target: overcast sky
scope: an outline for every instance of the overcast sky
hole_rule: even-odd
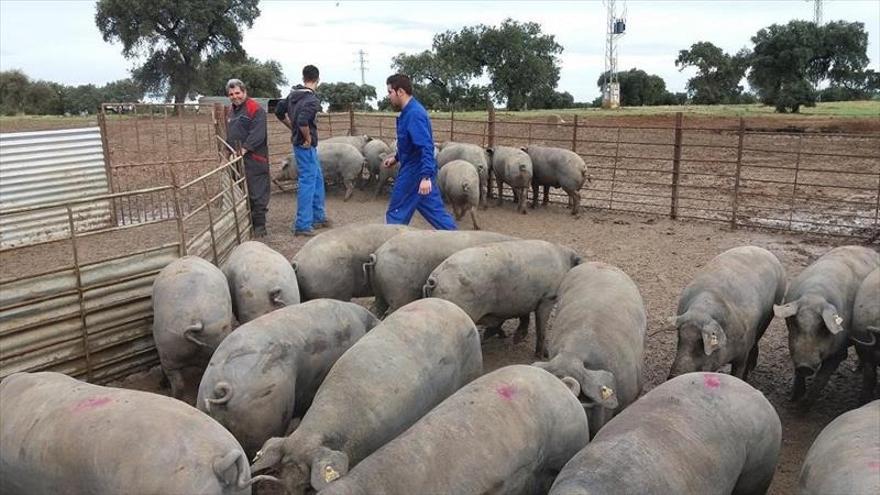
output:
[[[414,53],[429,49],[435,33],[477,24],[496,25],[508,16],[520,22],[535,21],[562,46],[560,90],[572,93],[577,101],[589,101],[600,94],[595,82],[603,69],[605,34],[605,8],[600,1],[495,1],[485,2],[461,1],[405,2],[360,1],[300,2],[263,0],[260,4],[261,15],[244,35],[244,47],[252,57],[279,60],[290,83],[298,82],[303,64],[317,64],[323,82],[360,81],[356,51],[363,49],[368,55],[366,82],[377,87],[383,97],[384,80],[390,72],[391,57],[401,52]],[[638,68],[663,77],[670,91],[682,91],[691,71],[679,72],[673,63],[679,51],[698,41],[710,41],[730,53],[751,45],[750,38],[762,27],[795,19],[812,20],[813,2],[804,0],[722,1],[632,1],[626,2],[627,34],[620,40],[619,69]],[[0,0],[0,70],[20,69],[33,78],[72,84],[100,84],[127,77],[134,63],[121,57],[121,46],[104,43],[94,21],[95,1]],[[863,21],[869,34],[870,67],[880,71],[880,0],[824,0],[824,20]],[[622,11],[623,0],[618,0],[618,11]]]

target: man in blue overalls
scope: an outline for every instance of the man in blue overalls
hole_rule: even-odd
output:
[[[391,224],[409,224],[416,209],[437,230],[456,230],[457,228],[452,216],[445,210],[441,194],[435,182],[437,167],[434,155],[434,145],[431,124],[425,108],[412,95],[412,84],[408,76],[401,74],[396,74],[389,77],[386,82],[390,101],[393,107],[401,111],[397,121],[397,154],[384,159],[383,166],[390,167],[396,162],[400,162],[399,172],[395,179],[386,215],[386,223]]]

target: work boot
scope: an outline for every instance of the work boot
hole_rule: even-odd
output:
[[[316,235],[316,233],[311,229],[307,230],[295,230],[294,233],[294,237],[298,236],[311,237]]]
[[[329,219],[322,220],[324,221],[314,223],[312,227],[316,229],[331,228],[333,225],[332,221]]]
[[[267,236],[268,234],[267,230],[265,226],[255,226],[253,234],[255,238],[262,238]]]

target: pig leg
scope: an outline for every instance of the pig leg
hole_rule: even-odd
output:
[[[476,209],[477,208],[473,206],[469,208],[469,211],[473,225],[474,230],[480,230],[477,219]]]
[[[485,197],[487,201],[486,208],[488,207],[488,200],[493,199],[492,188],[494,174],[494,170],[491,168],[487,171],[486,184],[486,192]]]
[[[798,401],[802,398],[806,391],[806,378],[799,374],[795,373],[794,382],[791,395],[791,401]]]
[[[352,195],[353,193],[354,186],[354,182],[352,180],[346,179],[343,181],[346,192],[345,191],[344,201],[348,201]]]
[[[499,206],[499,207],[503,205],[503,181],[499,178],[497,178],[498,192],[497,206]]]
[[[549,186],[545,185],[543,188],[543,198],[542,205],[546,207],[549,203]],[[537,198],[535,198],[535,201],[537,201]],[[537,192],[534,193],[537,195]]]
[[[540,359],[545,359],[549,358],[549,354],[546,348],[546,333],[551,313],[556,301],[555,297],[551,299],[545,299],[540,302],[535,312],[536,338],[536,346],[535,355]]]
[[[377,318],[383,318],[389,307],[388,303],[381,295],[377,294],[374,299],[373,303],[370,310]]]
[[[531,313],[525,314],[527,315],[519,317],[519,324],[516,330],[514,338],[514,344],[521,342],[527,338],[528,332],[528,328],[530,321]]]
[[[748,355],[746,357],[732,361],[731,374],[732,375],[744,381],[748,372],[747,369]]]
[[[843,353],[832,356],[827,360],[823,362],[812,383],[810,389],[804,398],[803,405],[807,406],[814,402],[825,387],[831,376],[834,373],[841,362],[846,359],[846,350]]]
[[[527,200],[527,188],[524,187],[519,189],[519,199],[518,197],[519,211],[523,214],[527,214],[526,202]]]
[[[571,209],[571,214],[577,218],[580,214],[580,198],[579,191],[570,189],[565,191],[567,192],[569,199],[569,205]]]
[[[862,378],[862,388],[859,401],[863,404],[874,400],[875,396],[874,392],[877,385],[877,364],[871,361],[870,356],[872,351],[869,349],[863,351],[861,346],[856,346],[856,350],[861,364]]]
[[[487,192],[486,189],[485,184],[480,184],[479,197],[479,205],[483,210],[488,209],[487,197],[486,196]]]
[[[756,342],[750,351],[748,357],[746,368],[743,374],[742,380],[746,381],[749,373],[754,369],[756,365],[759,352],[758,343]]]
[[[532,199],[530,207],[533,209],[537,207],[537,204],[539,195],[538,191],[539,189],[539,185],[533,181],[532,185],[533,199]]]
[[[182,370],[178,369],[174,370],[166,370],[166,375],[170,383],[172,397],[178,399],[182,399],[185,389],[185,385]]]

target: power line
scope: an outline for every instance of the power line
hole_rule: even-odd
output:
[[[605,67],[603,74],[603,91],[602,102],[604,108],[615,108],[619,106],[620,96],[618,77],[618,51],[617,40],[625,33],[625,12],[626,8],[624,2],[624,13],[622,17],[617,17],[616,10],[616,0],[604,0],[607,9],[606,28]]]
[[[368,53],[361,49],[356,53],[358,56],[358,62],[361,79],[361,85],[365,85],[365,73],[368,69],[367,65],[368,61],[367,59]]]

